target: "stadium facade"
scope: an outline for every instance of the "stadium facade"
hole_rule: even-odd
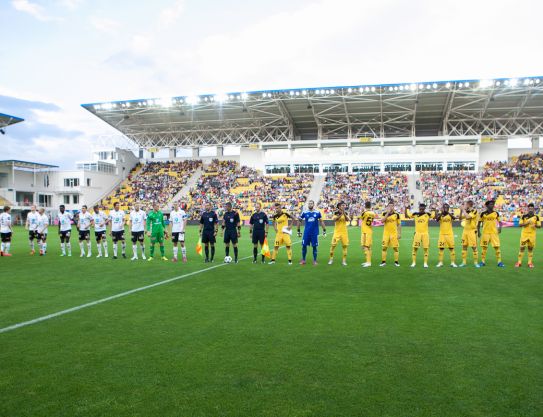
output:
[[[330,172],[405,172],[415,180],[421,171],[476,171],[488,161],[506,161],[519,154],[541,152],[543,130],[543,82],[541,76],[515,79],[472,80],[362,86],[332,87],[211,94],[84,104],[83,108],[118,130],[118,134],[103,136],[94,141],[101,146],[93,152],[90,160],[77,163],[76,170],[61,170],[48,164],[10,160],[0,162],[0,202],[24,213],[33,203],[54,210],[62,203],[70,210],[98,202],[121,184],[138,162],[199,159],[205,164],[214,159],[232,160],[270,175],[310,173],[323,175]],[[0,121],[5,127],[24,120],[1,114]]]

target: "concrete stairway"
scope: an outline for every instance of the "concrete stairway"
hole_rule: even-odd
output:
[[[323,188],[325,183],[325,175],[322,175],[316,174],[314,178],[314,181],[308,195],[307,200],[308,201],[313,200],[317,205]]]
[[[199,168],[193,174],[189,179],[184,187],[174,196],[170,202],[170,204],[177,201],[181,200],[188,196],[190,189],[194,187],[203,174],[204,173],[203,169]]]
[[[413,203],[416,207],[421,202],[423,202],[423,198],[422,191],[418,189],[417,189],[416,185],[417,181],[421,178],[419,173],[414,173],[409,175],[408,174],[408,178],[409,196],[413,195],[414,197]]]

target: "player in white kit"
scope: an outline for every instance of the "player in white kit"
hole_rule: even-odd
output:
[[[109,221],[111,225],[111,233],[113,244],[113,259],[117,259],[118,247],[116,242],[121,241],[122,247],[122,254],[123,258],[126,258],[126,245],[124,235],[125,217],[125,213],[119,209],[120,207],[119,202],[114,202],[114,209],[110,212],[109,217]]]
[[[94,221],[93,217],[87,210],[87,206],[83,205],[79,214],[77,228],[78,226],[79,233],[80,257],[85,257],[85,242],[86,240],[88,250],[87,257],[92,257],[92,249],[90,237],[90,228],[94,225]]]
[[[108,222],[108,218],[104,212],[100,210],[100,206],[95,205],[93,209],[93,214],[95,238],[97,246],[98,252],[97,259],[103,256],[107,258],[108,256],[108,248],[106,234],[106,229]],[[102,255],[102,247],[104,252],[104,255]]]
[[[0,215],[0,238],[1,242],[0,247],[0,256],[11,256],[10,251],[12,232],[12,226],[11,215],[10,213],[11,209],[9,206],[5,206],[2,213]]]
[[[171,232],[172,239],[173,245],[173,255],[172,262],[178,262],[178,248],[177,246],[179,241],[181,247],[182,257],[183,262],[187,261],[186,255],[185,240],[185,229],[188,217],[185,211],[181,209],[179,203],[175,202],[169,218],[170,224],[172,225]]]
[[[72,256],[71,249],[70,237],[71,235],[73,215],[65,210],[65,206],[60,204],[58,218],[59,231],[61,246],[61,256],[68,256]]]
[[[146,260],[145,251],[144,236],[146,217],[146,213],[142,210],[138,204],[136,204],[133,211],[130,212],[129,218],[131,229],[131,236],[133,252],[133,256],[130,260],[138,260],[137,243],[140,242],[141,249],[142,259]]]
[[[49,217],[45,213],[45,209],[40,207],[37,220],[37,228],[36,232],[37,234],[37,239],[40,250],[39,251],[40,256],[44,256],[47,251],[47,238],[49,222]]]
[[[29,233],[28,236],[29,237],[30,255],[35,255],[35,247],[34,240],[37,239],[37,222],[39,214],[37,210],[35,205],[31,205],[31,210],[28,214],[26,220],[25,226]]]

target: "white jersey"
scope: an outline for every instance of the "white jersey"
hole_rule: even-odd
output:
[[[59,222],[60,226],[60,231],[64,232],[67,231],[71,231],[72,225],[71,227],[71,222],[73,219],[73,215],[65,210],[64,214],[59,212],[58,217]]]
[[[11,228],[11,215],[8,213],[4,212],[0,214],[0,233],[9,233],[12,231]]]
[[[28,231],[36,231],[38,226],[38,219],[40,215],[38,212],[32,212],[31,210],[27,216]]]
[[[38,213],[37,228],[37,232],[40,234],[47,234],[48,232],[49,218],[45,213],[42,215]]]
[[[82,231],[89,231],[91,226],[91,223],[93,219],[92,215],[91,215],[88,211],[84,213],[82,212],[79,213],[79,230]]]
[[[184,232],[185,224],[185,222],[188,216],[187,215],[184,210],[180,209],[176,211],[175,210],[170,213],[170,215],[169,219],[172,224],[172,233],[177,233]]]
[[[97,213],[93,212],[92,215],[94,222],[94,226],[95,232],[102,232],[106,231],[106,227],[107,217],[105,213],[101,211]]]
[[[131,231],[132,232],[143,232],[144,230],[144,222],[147,218],[146,213],[142,210],[135,211],[135,210],[130,213]]]
[[[112,210],[111,212],[110,210],[109,218],[111,222],[111,231],[113,232],[117,232],[124,231],[124,219],[125,215],[124,211],[119,210],[119,211]]]

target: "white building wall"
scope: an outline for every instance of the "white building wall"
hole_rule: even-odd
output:
[[[479,164],[481,166],[488,162],[497,161],[508,161],[508,147],[507,140],[497,140],[493,142],[483,143],[480,144],[479,158],[480,158]]]

